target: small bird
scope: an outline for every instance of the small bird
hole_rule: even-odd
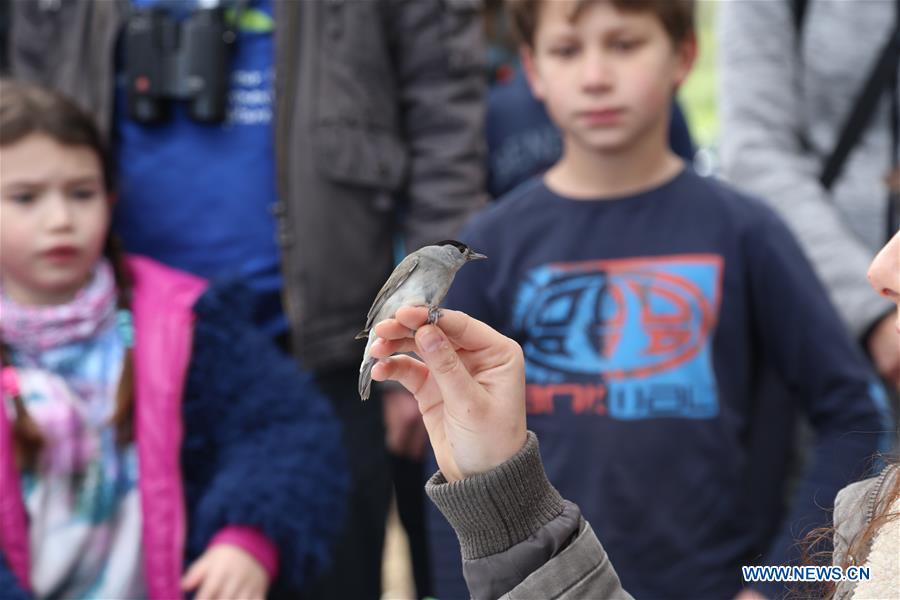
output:
[[[401,306],[428,306],[428,322],[434,324],[440,316],[439,305],[446,295],[458,270],[468,262],[488,258],[458,241],[446,240],[433,245],[423,247],[406,256],[396,267],[377,295],[368,313],[365,328],[356,336],[356,340],[368,338],[360,370],[358,388],[361,400],[367,400],[370,394],[372,368],[377,361],[369,356],[369,349],[377,338],[373,329],[374,325],[383,320],[393,317]]]

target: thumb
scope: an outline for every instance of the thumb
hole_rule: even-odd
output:
[[[207,569],[207,563],[205,559],[205,555],[203,555],[190,566],[187,572],[183,577],[181,581],[181,586],[184,591],[190,591],[196,589],[202,582],[206,575]]]
[[[474,398],[477,391],[477,384],[465,367],[451,344],[441,329],[432,325],[427,325],[418,329],[415,336],[418,352],[428,368],[438,386],[445,401],[451,396],[455,396],[469,399]]]

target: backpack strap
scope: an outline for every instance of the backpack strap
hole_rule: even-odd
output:
[[[796,36],[799,39],[802,32],[809,0],[789,0],[793,19]]]
[[[897,71],[900,66],[900,0],[896,0],[897,8],[895,24],[841,129],[835,145],[825,162],[819,179],[825,189],[830,190],[836,180],[841,174],[845,161],[871,121],[872,115],[882,92],[896,86]],[[790,7],[799,52],[801,37],[809,6],[809,0],[786,0]],[[893,155],[896,164],[898,142],[897,115],[892,113]],[[897,99],[892,95],[892,111],[897,112]],[[888,222],[889,232],[893,227],[894,219],[889,217]],[[888,208],[894,209],[892,202]]]
[[[842,171],[845,161],[871,121],[872,114],[883,91],[890,90],[891,132],[891,164],[894,169],[900,168],[900,99],[897,91],[900,62],[900,0],[896,0],[895,24],[840,131],[836,144],[826,160],[819,178],[824,188],[829,191]],[[802,34],[810,0],[786,0],[789,4],[794,27],[797,50],[800,54]],[[900,195],[893,190],[888,193],[886,221],[886,239],[891,239],[900,226]],[[808,147],[808,143],[802,138],[801,143]]]
[[[869,125],[881,93],[888,89],[888,83],[896,80],[896,74],[900,61],[900,0],[897,0],[898,15],[895,19],[895,25],[854,104],[853,108],[844,123],[836,145],[826,161],[820,179],[825,189],[830,189],[840,174],[848,156],[859,140],[862,134]]]

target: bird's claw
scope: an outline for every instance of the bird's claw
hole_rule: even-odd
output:
[[[428,310],[428,314],[427,323],[432,325],[436,324],[438,320],[442,315],[440,308],[436,306],[429,306]]]

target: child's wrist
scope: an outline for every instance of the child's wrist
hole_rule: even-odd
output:
[[[278,572],[279,555],[277,546],[258,529],[253,527],[236,525],[232,525],[224,528],[217,533],[209,543],[209,547],[220,544],[229,544],[240,548],[256,560],[269,576],[270,581],[274,580]]]

